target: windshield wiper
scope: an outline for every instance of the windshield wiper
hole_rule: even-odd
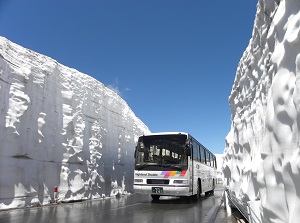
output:
[[[141,170],[142,169],[149,164],[144,163],[146,164],[143,164],[139,166],[136,167],[137,170]]]
[[[170,164],[159,164],[159,166],[164,167],[171,167],[173,169],[178,170],[182,170],[182,167],[177,166]]]
[[[174,168],[176,168],[178,170],[183,170],[183,168],[179,166],[174,166]]]

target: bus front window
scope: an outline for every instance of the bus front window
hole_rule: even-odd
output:
[[[172,166],[183,169],[187,169],[187,160],[188,150],[186,146],[186,135],[153,135],[151,136],[141,136],[138,143],[137,147],[136,156],[136,169],[141,169],[141,167],[149,169],[154,166],[163,168],[164,166],[168,166],[168,167]]]

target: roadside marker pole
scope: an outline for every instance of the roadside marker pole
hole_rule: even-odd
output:
[[[57,192],[58,190],[56,185],[54,188],[54,202],[57,202]]]

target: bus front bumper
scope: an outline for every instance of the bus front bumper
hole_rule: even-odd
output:
[[[135,184],[133,188],[135,193],[144,194],[153,194],[163,196],[190,196],[191,194],[190,189],[189,191],[189,186],[173,186],[149,185],[139,185]],[[162,188],[162,193],[155,193],[153,192],[153,188]]]

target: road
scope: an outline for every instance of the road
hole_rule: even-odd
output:
[[[56,205],[52,205],[40,207],[0,211],[0,223],[30,223],[34,222],[43,223],[92,223],[96,222],[107,223],[151,223],[155,222],[164,223],[188,223],[201,222],[205,223],[222,222],[232,222],[225,216],[220,218],[218,212],[223,191],[221,188],[217,188],[214,194],[206,197],[203,195],[199,200],[188,199],[184,199],[169,197],[161,197],[159,201],[153,201],[149,195],[140,195],[136,194],[121,196],[117,198],[103,199],[72,203],[63,203]]]

